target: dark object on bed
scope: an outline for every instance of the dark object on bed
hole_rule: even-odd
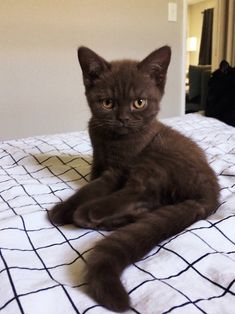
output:
[[[211,74],[211,66],[209,65],[190,65],[189,68],[188,79],[189,85],[189,89],[187,94],[186,95],[186,113],[190,113],[197,112],[201,110],[205,110],[205,106],[207,97],[208,89],[208,82],[210,78]]]
[[[210,81],[209,79],[208,95],[205,113],[206,116],[216,118],[230,125],[235,126],[235,68],[232,68],[226,60],[221,61],[219,69],[213,72]]]

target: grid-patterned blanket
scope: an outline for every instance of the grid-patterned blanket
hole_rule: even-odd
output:
[[[86,132],[36,137],[2,142],[0,147],[0,313],[15,314],[21,313],[32,314],[88,313],[103,314],[111,312],[94,303],[83,291],[84,282],[83,278],[84,262],[96,241],[108,234],[104,232],[79,229],[71,225],[59,227],[53,226],[48,219],[48,211],[57,202],[66,198],[88,180],[91,160],[91,146]],[[235,143],[235,129],[215,120],[193,114],[180,118],[174,118],[164,121],[168,124],[196,140],[206,152],[211,165],[219,177],[221,188],[221,202],[216,212],[206,220],[197,222],[181,233],[159,244],[142,260],[126,269],[121,278],[130,295],[132,306],[126,313],[156,314],[160,313],[189,314],[199,313],[222,314],[232,314],[235,310]]]

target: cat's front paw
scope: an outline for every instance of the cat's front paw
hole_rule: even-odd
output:
[[[74,211],[72,219],[74,224],[79,227],[91,229],[97,229],[97,223],[94,221],[90,220],[89,215],[89,206],[88,208],[87,204],[76,209],[76,211]]]
[[[55,205],[48,213],[49,217],[52,222],[53,223],[57,225],[71,224],[73,221],[73,211],[74,211],[70,203],[66,201],[65,201]]]
[[[97,212],[97,208],[95,209],[91,207],[86,205],[87,206],[81,206],[83,207],[77,209],[73,216],[73,220],[75,224],[76,225],[80,227],[92,229],[96,229],[108,231],[114,230],[120,227],[130,223],[134,221],[130,215],[117,216],[106,213],[106,216],[104,216],[104,213]]]
[[[96,222],[97,228],[101,230],[110,231],[111,231],[126,225],[132,223],[133,221],[132,217],[128,216],[119,217],[111,216],[110,217],[106,217],[101,220],[98,222]]]
[[[103,209],[107,208],[101,198],[97,200],[91,201],[81,206],[79,206],[73,214],[73,223],[78,226],[84,228],[95,229],[110,230],[110,223],[107,223],[107,229],[105,223],[103,223],[105,219],[107,219],[110,214],[109,211]]]

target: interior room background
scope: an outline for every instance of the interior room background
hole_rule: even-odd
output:
[[[0,2],[0,40],[1,44],[0,55],[0,139],[8,139],[81,130],[86,128],[90,113],[85,100],[81,71],[77,59],[77,47],[81,45],[88,46],[108,60],[126,58],[143,59],[148,53],[161,46],[167,44],[172,47],[172,59],[169,69],[165,95],[162,104],[160,117],[168,117],[180,115],[184,110],[183,74],[184,70],[183,45],[183,0],[170,1],[177,3],[177,20],[173,22],[168,21],[168,1],[164,0],[65,0],[9,0]]]
[[[187,0],[187,23],[186,68],[186,104],[185,108],[187,113],[195,112],[199,111],[203,113],[207,107],[208,85],[211,74],[218,68],[221,61],[226,60],[233,68],[235,65],[235,0]]]

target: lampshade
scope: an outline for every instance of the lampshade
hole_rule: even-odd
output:
[[[190,52],[195,52],[197,49],[197,37],[188,37],[187,40],[187,51]]]

